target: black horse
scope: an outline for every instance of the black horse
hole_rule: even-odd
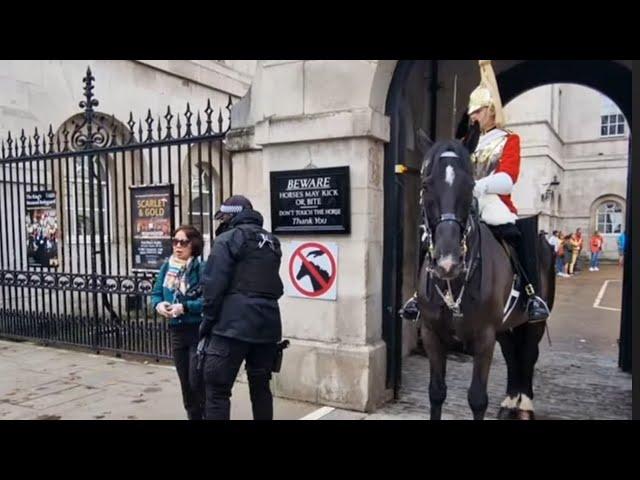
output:
[[[316,292],[324,288],[328,282],[330,277],[329,273],[316,264],[312,262],[316,275],[314,275],[307,267],[306,262],[302,262],[296,276],[296,280],[300,280],[306,276],[308,276],[312,285],[313,291]],[[324,253],[320,250],[315,250],[307,253],[307,259],[324,255]],[[322,278],[324,285],[319,282],[316,276],[318,275]]]
[[[507,364],[508,378],[507,394],[499,414],[500,418],[533,418],[533,370],[538,357],[538,344],[544,333],[546,322],[530,323],[524,306],[526,295],[519,295],[513,265],[513,249],[497,238],[491,230],[472,213],[474,182],[470,158],[479,138],[472,136],[468,144],[455,140],[434,143],[425,156],[421,172],[422,183],[420,197],[424,226],[424,238],[427,247],[419,278],[418,303],[422,320],[421,333],[430,364],[429,393],[432,419],[440,419],[447,392],[445,378],[447,352],[455,341],[462,342],[466,351],[473,356],[473,372],[467,399],[475,419],[483,419],[488,405],[487,385],[496,339],[500,344]],[[538,263],[541,274],[539,295],[552,308],[555,285],[552,249],[543,237],[538,237]]]

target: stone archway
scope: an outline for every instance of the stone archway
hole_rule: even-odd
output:
[[[389,364],[396,357],[401,336],[396,316],[402,291],[402,232],[398,225],[403,216],[396,208],[403,188],[395,172],[395,160],[402,141],[411,137],[399,135],[399,118],[407,125],[425,118],[401,109],[405,77],[411,72],[412,61],[384,60],[259,60],[250,92],[233,108],[234,128],[228,135],[226,148],[233,153],[233,192],[249,193],[255,208],[265,213],[265,226],[270,229],[269,216],[270,206],[269,173],[273,171],[349,165],[351,171],[352,233],[347,237],[332,237],[339,245],[342,265],[338,280],[338,299],[336,303],[306,303],[299,299],[282,297],[283,336],[293,339],[275,389],[279,395],[360,410],[372,410],[390,398],[393,382],[385,382],[385,375],[398,371],[399,363]],[[436,61],[428,74],[440,76],[433,81],[433,110],[426,113],[435,138],[449,136],[466,103],[466,99],[478,80],[477,62],[471,60]],[[521,60],[495,61],[496,74],[501,75],[527,62]],[[281,241],[288,243],[293,238],[284,236]],[[454,103],[454,74],[457,96]],[[517,84],[522,77],[511,75]]]
[[[403,288],[402,261],[402,248],[404,232],[403,182],[396,175],[396,164],[403,164],[406,135],[402,131],[407,120],[401,114],[402,99],[407,80],[416,61],[379,61],[377,70],[373,78],[370,99],[371,108],[383,111],[390,121],[390,142],[385,146],[384,187],[384,266],[382,294],[383,337],[387,344],[387,386],[397,388],[400,380],[401,366],[402,327],[398,325],[396,313],[401,305]],[[559,83],[575,83],[595,89],[613,100],[624,114],[630,126],[632,121],[631,94],[631,61],[544,61],[498,60],[493,62],[504,104],[529,89],[546,84]],[[432,113],[438,124],[432,126],[434,139],[450,138],[456,126],[467,121],[463,114],[469,93],[477,85],[479,74],[476,60],[450,61],[433,61],[436,78],[432,78],[433,92]],[[627,336],[628,354],[623,355],[628,361],[622,360],[625,343],[622,333],[621,352],[621,367],[630,371],[630,334]],[[631,200],[630,181],[628,181],[627,196],[627,235],[631,234]],[[630,299],[630,268],[625,268],[624,299]],[[623,332],[626,327],[630,331],[630,309],[623,306]],[[629,254],[625,256],[625,265],[631,265]]]

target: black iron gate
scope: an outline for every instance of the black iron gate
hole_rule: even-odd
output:
[[[149,355],[158,358],[172,356],[166,319],[157,316],[149,304],[155,273],[133,270],[131,210],[129,191],[132,186],[166,184],[172,185],[175,225],[190,224],[200,229],[205,238],[204,258],[209,254],[213,232],[213,214],[225,196],[231,195],[232,176],[231,160],[223,148],[223,141],[229,128],[231,97],[216,112],[209,101],[202,114],[192,112],[188,103],[185,113],[173,115],[169,107],[162,118],[154,119],[149,109],[145,120],[135,121],[132,113],[126,123],[94,110],[99,105],[93,94],[94,80],[91,71],[87,69],[81,113],[70,118],[54,132],[52,125],[42,137],[36,128],[33,136],[7,137],[0,146],[0,336],[76,345],[93,349]],[[38,197],[48,198],[55,207],[32,208]]]

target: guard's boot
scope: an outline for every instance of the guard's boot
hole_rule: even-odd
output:
[[[545,302],[539,296],[535,295],[535,292],[531,284],[530,284],[525,287],[525,290],[528,296],[528,301],[526,307],[529,319],[529,322],[538,322],[547,320],[550,314],[549,308]]]
[[[525,286],[525,292],[528,298],[526,308],[530,322],[538,322],[547,320],[550,314],[549,309],[543,299],[539,297],[536,293],[540,288],[538,265],[538,258],[537,245],[538,237],[537,216],[517,220],[516,225],[520,233],[520,238],[516,246],[517,255],[523,282]]]
[[[417,321],[419,317],[420,313],[418,305],[417,291],[404,305],[401,310],[400,313],[403,319],[411,321]]]

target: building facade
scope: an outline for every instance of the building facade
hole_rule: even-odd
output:
[[[477,60],[412,61],[372,60],[133,61],[0,61],[0,138],[50,127],[57,137],[74,128],[82,118],[76,106],[81,98],[81,81],[89,65],[96,78],[95,95],[101,103],[95,109],[113,120],[109,126],[123,142],[153,118],[160,124],[168,113],[184,112],[187,103],[204,111],[209,98],[216,112],[231,99],[229,132],[226,118],[221,119],[224,147],[207,154],[208,139],[195,149],[186,136],[181,150],[171,143],[169,168],[158,173],[156,150],[144,148],[143,134],[133,157],[106,156],[95,163],[100,172],[96,186],[99,199],[122,198],[134,183],[173,183],[179,202],[175,207],[176,218],[198,218],[210,245],[211,214],[220,198],[232,192],[246,194],[264,215],[266,229],[272,228],[270,175],[274,172],[335,167],[349,168],[350,232],[345,234],[280,235],[284,256],[280,274],[284,282],[290,281],[289,260],[296,241],[332,242],[338,250],[335,299],[320,300],[286,295],[280,300],[284,336],[291,340],[281,371],[273,380],[276,395],[368,412],[392,398],[399,387],[402,359],[416,342],[416,329],[399,318],[398,309],[416,289],[419,232],[418,180],[398,173],[397,166],[419,167],[422,157],[415,143],[418,128],[436,139],[452,138],[469,96],[479,79]],[[513,129],[523,137],[524,169],[514,197],[522,215],[542,212],[541,228],[572,230],[580,226],[588,235],[596,224],[615,231],[630,195],[623,190],[630,120],[630,61],[558,62],[501,60],[493,62]],[[628,120],[620,137],[618,112],[609,114],[605,125],[600,101],[588,102],[570,83],[575,81],[597,89],[614,100]],[[15,270],[27,270],[23,258],[15,263],[15,251],[3,248],[3,307],[13,300]],[[4,183],[0,196],[26,185],[24,164],[14,157],[2,165]],[[67,169],[40,172],[61,179],[60,198],[69,198],[85,183],[82,163],[70,183],[63,179]],[[59,208],[59,214],[68,226],[84,224],[84,218],[105,215],[99,210]],[[107,221],[128,223],[127,212],[114,204]],[[127,235],[115,235],[110,241],[115,249],[128,244]],[[16,314],[15,306],[3,311],[3,326]],[[100,326],[100,319],[89,316],[90,333]],[[37,316],[49,307],[36,303],[30,312]],[[115,256],[129,275],[130,260]],[[17,205],[14,218],[23,221],[22,206]],[[597,138],[606,125],[609,138]],[[88,263],[68,266],[86,271]],[[532,87],[558,83],[535,92]],[[210,114],[201,119],[205,129]],[[22,185],[10,181],[22,177]]]
[[[603,258],[618,260],[617,238],[624,229],[629,148],[629,126],[620,109],[609,99],[597,91],[575,84],[554,84],[533,89],[513,99],[505,108],[509,128],[521,136],[522,154],[521,176],[514,190],[513,198],[521,215],[540,214],[540,228],[548,232],[559,230],[569,233],[580,227],[587,240],[596,229],[605,238]],[[589,249],[584,247],[582,255],[589,255]]]

